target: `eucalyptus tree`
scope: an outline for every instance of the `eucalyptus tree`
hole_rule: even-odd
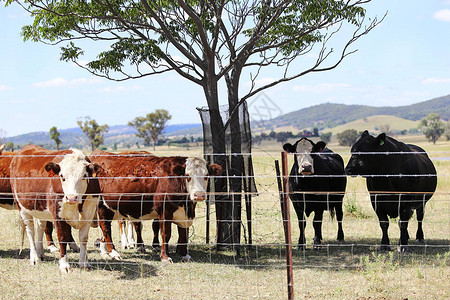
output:
[[[237,112],[240,105],[259,92],[310,73],[330,70],[336,67],[350,54],[354,52],[350,47],[354,42],[374,28],[380,22],[376,19],[366,21],[363,5],[371,0],[239,0],[163,0],[159,1],[137,0],[96,0],[90,1],[28,0],[24,2],[16,1],[30,13],[34,20],[32,24],[23,27],[22,34],[25,40],[40,41],[52,44],[61,44],[61,60],[71,61],[95,75],[118,81],[145,77],[173,71],[202,88],[209,109],[214,159],[224,166],[225,162],[223,155],[226,149],[224,132],[228,125],[233,136],[240,137],[240,121]],[[224,123],[220,115],[218,82],[225,80],[227,102],[230,118]],[[242,163],[240,139],[234,138],[231,145],[231,152],[239,154],[231,156],[230,170],[241,170]],[[85,64],[87,49],[83,39],[99,43],[97,56]],[[263,78],[265,83],[258,86],[259,79],[265,75],[264,70],[276,70],[277,77]],[[335,35],[342,32],[344,37],[337,44],[337,50],[329,45]],[[241,86],[243,75],[250,82],[249,89]],[[239,182],[235,182],[230,190],[237,191],[241,188]],[[297,60],[306,63],[297,65]],[[8,5],[15,0],[7,0]],[[224,216],[231,219],[235,216]],[[311,61],[308,57],[316,57]]]
[[[144,117],[137,117],[133,120],[128,123],[128,125],[134,127],[137,131],[136,136],[144,139],[144,145],[149,146],[151,140],[153,144],[153,150],[155,150],[155,146],[159,136],[163,133],[164,129],[167,127],[167,123],[171,118],[171,116],[167,110],[162,109],[158,109],[153,112],[148,114]]]
[[[54,140],[56,144],[57,150],[60,150],[60,144],[63,142],[60,139],[60,135],[59,131],[58,131],[56,126],[54,126],[49,130],[50,138]]]
[[[85,134],[89,141],[91,146],[91,150],[93,151],[98,148],[101,144],[103,144],[104,139],[103,136],[104,133],[108,132],[109,127],[107,124],[101,125],[99,125],[95,119],[91,119],[89,116],[85,116],[87,117],[84,117],[84,121],[82,120],[78,120],[77,123],[80,128],[84,134]]]

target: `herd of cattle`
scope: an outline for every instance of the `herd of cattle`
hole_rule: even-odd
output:
[[[45,232],[49,251],[58,251],[51,238],[53,225],[56,229],[60,252],[59,269],[64,272],[69,271],[70,267],[67,256],[67,246],[80,251],[79,264],[81,268],[89,267],[86,248],[90,227],[100,227],[103,234],[100,247],[102,254],[117,259],[122,259],[112,243],[111,222],[119,219],[134,220],[138,244],[143,248],[141,220],[153,220],[154,244],[158,244],[159,229],[162,239],[160,256],[163,262],[171,262],[168,252],[168,243],[171,236],[171,223],[177,224],[179,238],[177,251],[185,262],[190,260],[187,250],[188,230],[194,220],[196,203],[207,199],[207,183],[210,176],[219,176],[223,169],[217,164],[208,165],[204,159],[189,157],[159,157],[143,151],[115,154],[97,150],[88,156],[78,150],[50,151],[34,145],[25,146],[19,152],[5,152],[3,144],[0,148],[0,207],[9,209],[18,208],[30,246],[30,262],[35,265],[44,257],[43,238]],[[326,209],[338,219],[337,241],[344,242],[342,201],[345,192],[348,175],[365,177],[372,205],[378,217],[382,231],[381,250],[390,250],[388,234],[389,218],[399,218],[400,234],[399,251],[406,251],[408,243],[408,222],[415,209],[419,226],[415,237],[418,242],[424,243],[422,224],[425,204],[435,192],[437,181],[436,170],[424,150],[414,145],[407,145],[383,134],[375,137],[365,131],[351,149],[352,154],[346,168],[340,155],[329,150],[324,142],[315,143],[304,137],[292,145],[288,143],[283,146],[284,150],[294,154],[294,163],[289,177],[290,197],[298,217],[300,232],[298,247],[305,247],[305,217],[314,212],[314,246],[320,246],[322,239],[321,229],[323,213]],[[71,227],[79,230],[79,250],[71,234]],[[35,240],[35,224],[37,228],[37,239]]]

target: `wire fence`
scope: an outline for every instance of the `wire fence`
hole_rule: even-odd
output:
[[[288,201],[292,244],[285,242],[285,219],[280,208],[280,196],[290,194],[284,189],[280,195],[275,164],[281,154],[264,152],[252,154],[258,193],[234,192],[230,191],[209,193],[208,210],[206,201],[197,203],[193,223],[189,230],[187,247],[192,260],[191,264],[183,264],[176,254],[177,247],[181,246],[177,230],[173,230],[169,245],[169,253],[175,263],[169,267],[161,265],[158,251],[153,250],[154,233],[150,222],[144,222],[143,237],[146,253],[136,253],[134,249],[122,249],[120,231],[115,221],[112,228],[113,241],[123,260],[102,257],[94,242],[103,236],[101,228],[91,228],[87,245],[90,263],[92,267],[90,272],[76,271],[66,276],[76,279],[75,284],[93,283],[92,287],[67,294],[69,298],[90,298],[96,296],[106,298],[121,298],[127,296],[126,291],[135,293],[136,298],[174,298],[178,299],[207,298],[227,299],[232,298],[287,298],[287,287],[291,284],[299,297],[349,298],[364,297],[383,297],[409,295],[408,286],[415,284],[413,279],[404,278],[394,285],[401,293],[392,291],[388,293],[377,291],[376,285],[386,283],[378,273],[392,273],[389,278],[400,278],[403,270],[421,270],[428,275],[426,282],[421,282],[420,296],[445,295],[445,291],[422,291],[435,286],[434,277],[448,274],[450,243],[450,162],[444,159],[449,152],[428,152],[436,166],[438,187],[430,201],[425,200],[426,191],[374,191],[369,195],[365,181],[369,178],[417,178],[436,177],[436,174],[370,174],[354,178],[343,175],[296,175],[300,178],[346,177],[347,184],[342,204],[344,213],[343,226],[345,237],[344,241],[336,241],[338,227],[335,219],[325,216],[321,222],[323,239],[319,245],[314,243],[314,228],[319,220],[313,220],[314,214],[306,217],[305,243],[299,240],[300,226],[292,201]],[[370,196],[382,197],[391,194],[401,197],[412,194],[422,195],[422,203],[426,202],[423,228],[425,235],[425,243],[414,243],[415,233],[418,228],[415,214],[411,217],[408,230],[411,234],[408,252],[382,251],[380,223],[370,201]],[[30,284],[39,283],[35,296],[48,294],[48,286],[55,282],[55,272],[46,273],[41,271],[55,269],[59,256],[46,252],[41,269],[28,267],[28,243],[25,236],[25,251],[19,255],[21,244],[21,234],[17,227],[20,222],[18,212],[2,210],[0,216],[5,228],[0,236],[0,259],[11,274],[25,272],[36,274],[24,279]],[[250,220],[244,212],[239,219],[226,220],[240,225],[240,242],[218,249],[215,235],[218,225],[215,196],[228,196],[233,195],[252,196]],[[176,196],[189,201],[189,193],[184,191],[175,193],[92,193],[83,201],[102,201],[106,198],[116,198],[125,205],[137,205],[143,209],[145,202],[157,195],[167,199]],[[64,195],[52,192],[38,193],[31,191],[18,193],[0,190],[0,208],[16,197],[37,202],[47,198],[63,199]],[[118,183],[127,184],[133,180],[185,179],[185,176],[134,176],[84,177],[90,180],[111,179]],[[391,247],[396,249],[400,237],[399,218],[389,219],[389,234]],[[340,192],[312,190],[293,192],[308,198],[312,195],[325,195],[327,209],[334,204],[330,196]],[[37,180],[44,185],[46,181],[58,181],[59,177],[44,177],[32,175],[13,178],[18,181]],[[69,257],[72,268],[78,270],[78,255],[70,252]],[[293,268],[293,282],[286,278],[286,269],[291,263]],[[293,249],[293,258],[290,264],[286,259],[286,249]],[[0,180],[0,187],[4,188],[11,179],[4,175]],[[99,292],[100,286],[108,285],[112,294]],[[369,288],[355,282],[359,278],[369,282]],[[17,155],[1,155],[0,159],[17,157]],[[230,202],[232,197],[222,197],[222,202]],[[309,203],[322,203],[321,200],[309,199]],[[79,244],[78,236],[73,229],[74,240]],[[141,286],[147,286],[144,293],[139,292]],[[392,152],[383,155],[406,155]],[[341,156],[348,156],[355,153],[345,152]],[[229,178],[222,174],[213,178]],[[146,156],[141,153],[126,156]],[[346,291],[356,287],[358,292]],[[42,219],[53,220],[45,215]],[[11,278],[3,282],[14,282]],[[321,285],[322,290],[314,292]],[[147,212],[139,211],[141,216]],[[207,240],[209,233],[213,238]]]

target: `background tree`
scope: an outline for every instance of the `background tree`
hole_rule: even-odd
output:
[[[57,127],[53,126],[50,130],[49,132],[50,134],[50,138],[54,140],[56,144],[57,148],[57,150],[61,150],[60,149],[59,145],[62,143],[59,137],[60,137],[60,133],[58,132]]]
[[[278,132],[276,135],[277,142],[279,142],[283,144],[286,143],[288,139],[293,138],[293,136],[292,132]]]
[[[336,135],[340,146],[351,146],[356,142],[360,135],[355,129],[348,129]]]
[[[332,133],[330,132],[325,132],[327,133],[323,133],[320,135],[320,139],[326,143],[329,143],[331,139]]]
[[[5,149],[10,151],[13,152],[14,150],[15,145],[14,144],[13,142],[9,142],[6,144],[6,148]]]
[[[445,138],[446,136],[447,141],[449,141],[450,139],[450,121],[447,121],[444,133]]]
[[[435,144],[436,142],[444,132],[445,130],[445,123],[440,120],[440,114],[436,113],[430,113],[430,114],[421,120],[418,127],[429,141],[434,143]]]
[[[101,126],[97,123],[95,119],[91,119],[89,116],[85,116],[87,117],[84,117],[84,121],[81,120],[77,121],[78,126],[80,127],[82,131],[87,137],[89,141],[91,146],[91,150],[93,151],[100,146],[103,142],[103,134],[107,132],[109,128],[107,124]]]
[[[129,122],[128,125],[134,127],[137,131],[136,136],[144,139],[144,145],[149,146],[151,140],[153,143],[153,150],[155,150],[155,146],[159,136],[163,133],[164,129],[167,127],[167,123],[171,118],[171,116],[167,110],[159,109],[154,112],[147,114],[146,117],[137,117],[132,121]]]
[[[231,179],[228,188],[225,178],[217,178],[215,191],[233,191],[233,199],[216,199],[216,206],[221,205],[221,220],[227,220],[224,225],[219,221],[218,228],[227,235],[232,227],[240,228],[239,216],[241,180],[242,167],[240,120],[237,112],[240,105],[259,92],[309,73],[331,70],[337,66],[350,54],[356,51],[348,49],[354,42],[374,28],[378,23],[376,18],[365,24],[365,10],[360,6],[371,0],[358,0],[352,1],[330,0],[311,1],[307,0],[213,1],[147,1],[143,0],[91,1],[31,0],[17,3],[29,11],[33,19],[32,25],[24,26],[22,31],[23,39],[58,44],[63,42],[61,59],[72,62],[96,75],[117,81],[174,71],[202,88],[208,107],[209,119],[214,120],[210,125],[214,161],[225,167],[227,158],[223,155],[226,151],[225,129],[229,126],[231,133],[231,153],[228,173]],[[224,124],[220,115],[218,81],[225,80],[229,118]],[[86,47],[85,39],[100,42],[100,53],[90,57],[97,57],[86,64],[82,47]],[[273,81],[260,86],[256,79],[267,74],[263,70],[268,68]],[[246,92],[239,86],[243,74],[252,83]],[[342,31],[346,36],[341,39],[333,37],[344,27],[351,29]],[[293,62],[301,58],[306,61],[300,67]],[[307,53],[316,53],[316,59],[308,59]],[[217,243],[224,243],[221,236]],[[6,0],[7,6],[14,0]],[[334,48],[328,45],[336,41]]]

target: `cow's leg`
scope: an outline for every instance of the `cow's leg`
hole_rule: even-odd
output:
[[[34,222],[33,217],[29,214],[22,210],[21,209],[20,214],[24,223],[27,236],[29,240],[30,246],[30,262],[33,266],[34,265],[40,262],[41,258],[39,257],[36,249],[34,231]]]
[[[399,219],[400,235],[399,246],[398,250],[399,252],[403,252],[407,251],[408,247],[409,234],[408,233],[408,222],[412,215],[412,210],[408,209],[400,212],[400,221]]]
[[[420,243],[421,244],[425,244],[424,235],[422,227],[422,224],[424,216],[424,206],[422,205],[416,209],[417,220],[418,222],[418,227],[416,235],[416,242]]]
[[[130,225],[129,228],[129,234],[131,232],[132,235],[133,230],[132,226],[133,226],[136,232],[136,236],[137,242],[133,239],[133,243],[138,246],[136,251],[139,253],[145,253],[145,246],[142,237],[142,230],[143,226],[141,221],[132,221],[134,222],[130,222],[131,227]]]
[[[343,243],[344,241],[344,235],[342,223],[343,219],[343,217],[342,202],[340,202],[340,204],[335,207],[337,223],[338,223],[338,227],[337,240],[339,243]]]
[[[153,219],[152,226],[153,234],[154,236],[152,244],[153,250],[154,252],[158,252],[160,251],[159,234],[160,228],[160,224],[159,220],[155,219],[154,221]]]
[[[121,240],[121,245],[122,249],[126,249],[130,248],[130,244],[129,244],[126,232],[126,221],[122,219],[119,219],[118,222],[120,232]]]
[[[382,237],[380,249],[382,251],[391,251],[389,238],[388,236],[389,220],[387,214],[381,213],[382,212],[377,212],[377,217],[378,215],[379,222],[382,232]]]
[[[167,263],[172,263],[172,259],[169,257],[168,252],[168,243],[171,237],[171,222],[166,219],[163,215],[160,219],[161,235],[162,241],[161,252],[160,257],[161,255],[161,261],[166,264]]]
[[[44,234],[45,227],[47,222],[43,220],[36,219],[37,229],[37,234],[36,249],[38,257],[42,259],[44,258],[43,238]]]
[[[91,226],[91,222],[86,222],[86,224],[82,226],[79,230],[79,234],[80,250],[79,264],[80,268],[89,268],[91,267],[87,259],[87,245],[89,233],[89,230]]]
[[[72,235],[71,230],[70,232],[69,241],[68,245],[71,250],[75,252],[80,252],[80,248],[76,243]]]
[[[318,209],[317,211],[316,209],[314,216],[313,225],[315,233],[314,239],[313,241],[314,245],[314,249],[318,249],[320,248],[319,246],[322,242],[322,224],[323,214],[323,210]]]
[[[52,236],[53,228],[53,224],[51,221],[47,221],[46,223],[45,230],[45,234],[47,243],[47,247],[48,249],[51,253],[58,252],[59,250],[55,245]]]
[[[177,252],[181,257],[182,255],[182,261],[185,262],[189,262],[191,261],[191,257],[188,253],[188,248],[187,248],[189,232],[189,228],[183,228],[177,225],[178,229],[178,234],[179,236],[177,246]]]
[[[60,220],[56,220],[55,223],[56,230],[59,243],[60,251],[59,270],[63,273],[68,273],[70,270],[70,265],[68,259],[67,252],[67,246],[70,241],[70,237],[71,227],[64,221]]]
[[[114,212],[107,208],[107,207],[100,203],[98,207],[99,225],[102,231],[103,235],[100,244],[100,249],[102,257],[107,258],[105,257],[110,257],[117,260],[121,260],[120,254],[116,251],[112,240],[111,229],[111,222],[114,217]]]
[[[300,232],[298,245],[296,249],[301,250],[305,248],[306,246],[305,230],[306,226],[306,222],[303,210],[299,212],[297,212],[299,227]]]

